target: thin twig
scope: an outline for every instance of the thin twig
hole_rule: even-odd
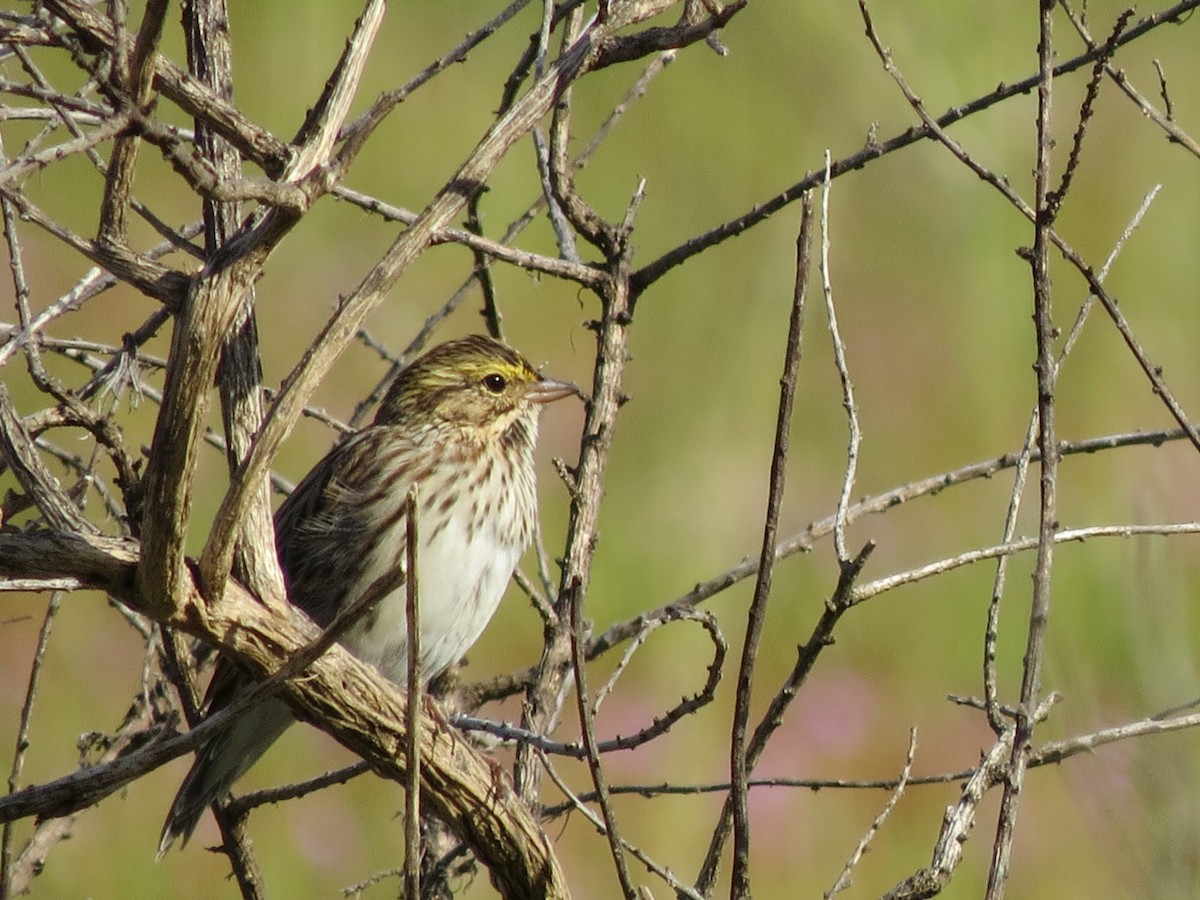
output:
[[[855,484],[859,451],[862,437],[856,401],[847,363],[845,345],[840,333],[833,298],[829,257],[830,245],[829,206],[832,184],[830,175],[831,155],[825,150],[825,180],[822,191],[821,232],[821,263],[822,287],[835,364],[842,390],[842,400],[848,423],[849,437],[845,470],[837,507],[834,535],[835,550],[839,564],[845,564],[850,560],[846,542],[846,518]]]
[[[1069,191],[1079,164],[1088,125],[1092,117],[1103,74],[1116,50],[1116,42],[1133,14],[1133,9],[1126,9],[1118,15],[1109,39],[1104,46],[1106,53],[1099,56],[1093,64],[1092,72],[1087,82],[1084,99],[1081,103],[1077,127],[1073,135],[1072,143],[1059,185],[1056,189],[1048,191],[1047,198],[1049,205],[1050,221],[1054,219]]]
[[[1009,726],[1001,716],[996,665],[1001,606],[1007,580],[1008,562],[1013,555],[1006,553],[999,556],[989,601],[984,641],[983,666],[983,679],[987,718],[994,733],[998,736]],[[1006,544],[1012,541],[1016,531],[1022,499],[1026,485],[1028,469],[1036,442],[1038,420],[1036,407],[1030,417],[1030,421],[1016,465],[1003,528],[1002,542]]]
[[[806,643],[798,648],[796,663],[775,694],[749,740],[746,751],[747,769],[753,768],[772,736],[782,724],[784,714],[811,672],[823,650],[833,643],[833,633],[842,616],[850,609],[854,585],[875,547],[874,542],[868,542],[848,564],[842,566],[837,583]],[[696,888],[704,894],[709,893],[715,880],[720,857],[732,829],[732,794],[727,796],[696,881]]]
[[[1000,608],[1006,582],[1009,554],[999,556],[988,609],[983,658],[983,679],[987,716],[994,733],[1000,735],[1007,726],[999,710],[996,663]],[[1038,430],[1038,412],[1036,405],[1031,412],[1029,424],[1017,465],[1004,526],[1002,542],[1008,544],[1014,537],[1029,464],[1035,449]],[[1130,221],[1123,230],[1112,250],[1097,274],[1097,279],[1103,283],[1115,261],[1134,231],[1140,224],[1161,186],[1155,186],[1146,196]],[[1094,295],[1089,293],[1081,305],[1071,329],[1066,336],[1055,362],[1056,367],[1060,370],[1079,338],[1094,302]]]
[[[1041,77],[1037,94],[1037,129],[1035,155],[1035,227],[1033,247],[1029,257],[1032,274],[1033,302],[1037,352],[1035,365],[1040,473],[1039,528],[1020,699],[1014,719],[1012,745],[993,847],[986,898],[992,900],[1003,898],[1011,866],[1011,855],[1017,816],[1035,724],[1035,708],[1040,700],[1042,671],[1050,605],[1055,537],[1060,525],[1057,518],[1058,464],[1056,432],[1056,390],[1058,369],[1053,352],[1057,332],[1053,322],[1049,256],[1052,225],[1061,199],[1051,195],[1053,52],[1053,2],[1042,2],[1038,54]]]
[[[325,788],[346,783],[354,778],[372,771],[367,763],[361,760],[336,770],[330,771],[303,781],[244,794],[232,799],[227,806],[234,816],[240,818],[259,806],[278,803],[298,798]]]
[[[418,487],[414,483],[410,488],[406,499],[405,546],[407,652],[406,679],[407,691],[405,744],[404,749],[408,775],[405,800],[404,837],[405,856],[404,883],[407,898],[421,897],[420,834],[420,751],[418,740],[421,710],[421,622],[419,602],[417,556],[419,534],[417,521],[418,499]]]
[[[8,791],[10,795],[18,790],[26,758],[31,744],[29,736],[30,726],[40,678],[46,658],[51,630],[61,605],[62,593],[55,590],[50,597],[38,635],[20,714],[13,755],[8,780]],[[13,860],[14,820],[5,820],[0,838],[0,896],[8,897],[20,892],[14,881]]]
[[[604,822],[604,832],[609,844],[610,853],[622,892],[626,900],[637,900],[638,892],[633,883],[629,870],[613,807],[607,792],[607,782],[600,759],[594,727],[594,716],[587,686],[586,663],[584,652],[584,625],[581,610],[580,582],[575,582],[567,589],[565,598],[570,616],[572,659],[582,740],[586,751],[585,755]]]
[[[150,100],[157,50],[169,4],[168,0],[148,0],[127,69],[119,65],[115,66],[119,83],[111,86],[122,92],[118,101],[135,113],[146,106]],[[112,159],[109,165],[101,211],[100,238],[103,243],[121,245],[126,242],[126,224],[125,215],[130,199],[141,136],[135,132],[118,136],[114,144]]]
[[[503,326],[503,316],[499,307],[495,282],[489,264],[490,258],[479,249],[473,247],[472,254],[474,262],[472,277],[479,284],[482,296],[482,304],[481,315],[484,320],[488,334],[500,341],[504,341]],[[476,194],[468,201],[466,224],[467,229],[477,236],[482,237],[484,233],[479,207],[483,194]]]
[[[564,809],[576,810],[587,819],[592,826],[603,833],[606,827],[602,818],[594,813],[581,797],[588,796],[588,802],[595,802],[596,798],[594,794],[580,795],[574,792],[548,761],[544,760],[545,768],[551,779],[567,799],[562,805]],[[638,848],[621,838],[622,846],[646,866],[648,870],[661,877],[678,896],[690,900],[705,900],[700,894],[678,880],[671,871],[655,862]],[[649,889],[644,888],[638,894],[638,898],[646,898]]]
[[[707,678],[702,688],[692,696],[686,697],[664,713],[655,715],[651,723],[629,734],[595,742],[595,751],[600,754],[635,749],[666,733],[681,719],[696,712],[713,701],[722,674],[727,645],[715,617],[706,611],[674,608],[661,617],[646,620],[640,633],[631,643],[605,689],[617,678],[644,638],[659,627],[674,621],[694,621],[704,628],[713,644],[713,656],[707,668]],[[503,741],[530,745],[543,753],[580,758],[587,756],[587,749],[582,743],[557,741],[523,728],[470,716],[459,715],[452,718],[453,724],[465,731],[479,731]],[[482,701],[470,691],[463,692],[468,708],[477,707]],[[593,705],[593,713],[598,711],[602,695],[598,693]]]
[[[912,728],[910,734],[905,763],[892,794],[888,801],[859,841],[835,883],[823,896],[828,900],[849,887],[851,873],[868,849],[870,844],[899,801],[909,783],[916,750],[916,729]]]
[[[854,605],[900,586],[917,582],[977,562],[1009,556],[1037,549],[1040,537],[1029,537],[983,548],[976,548],[955,556],[863,584],[854,590],[852,600]],[[1100,537],[1164,536],[1200,533],[1200,521],[1140,525],[1132,524],[1099,525],[1070,529],[1062,528],[1053,535],[1053,543],[1081,542]]]
[[[747,614],[747,624],[737,681],[731,736],[730,779],[734,786],[730,796],[733,813],[733,860],[730,897],[739,898],[750,896],[749,866],[750,838],[747,779],[750,772],[746,733],[749,720],[754,670],[758,656],[758,646],[767,609],[778,542],[778,523],[783,497],[795,393],[801,359],[805,305],[811,260],[812,199],[806,196],[802,202],[799,231],[796,242],[795,276],[780,388],[759,568],[753,596]]]

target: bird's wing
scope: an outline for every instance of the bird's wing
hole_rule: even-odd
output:
[[[391,454],[405,452],[410,448],[404,439],[382,426],[370,426],[335,447],[308,473],[278,509],[275,516],[276,542],[290,601],[323,628],[331,622],[360,575],[372,548],[372,515],[366,506],[385,483],[382,470],[395,458]],[[206,691],[204,706],[209,713],[223,708],[252,681],[236,666],[222,656]],[[403,517],[409,480],[400,476],[379,499],[390,506],[394,500],[397,516]],[[406,548],[402,540],[397,552],[402,560]]]
[[[291,602],[303,610],[321,627],[328,625],[345,602],[346,592],[354,587],[369,559],[383,520],[401,521],[413,467],[400,464],[411,452],[411,445],[387,426],[371,426],[337,446],[312,469],[280,507],[275,516],[277,546]],[[399,529],[400,545],[391,549],[404,559],[403,529]]]

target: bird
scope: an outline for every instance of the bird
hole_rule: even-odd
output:
[[[323,629],[383,576],[406,570],[408,493],[416,486],[420,673],[424,684],[460,660],[489,623],[534,532],[537,505],[534,460],[539,413],[545,404],[580,392],[575,385],[543,376],[518,352],[490,336],[473,335],[439,344],[402,369],[386,393],[372,424],[337,445],[304,477],[275,513],[276,546],[290,601]],[[223,797],[295,719],[281,699],[267,696],[203,743],[171,806],[160,837],[159,859],[177,839],[184,847],[208,807]],[[400,686],[407,682],[407,590],[401,583],[346,628],[339,643]],[[214,715],[255,682],[227,658],[220,658],[206,695],[205,716]]]

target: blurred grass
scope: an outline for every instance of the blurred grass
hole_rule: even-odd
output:
[[[831,207],[831,275],[865,434],[856,496],[1018,448],[1035,398],[1029,269],[1012,251],[1033,239],[1029,226],[942,149],[922,143],[836,181]],[[671,273],[642,298],[632,333],[627,405],[616,437],[588,610],[597,628],[673,598],[757,549],[791,285],[797,210],[791,210]],[[648,184],[635,238],[640,264],[821,168],[826,147],[837,157],[858,150],[874,123],[884,139],[914,120],[868,47],[851,5],[750,4],[724,36],[728,58],[694,47],[671,64],[578,179],[585,196],[605,215],[619,217],[641,176]],[[948,705],[945,693],[978,694],[982,630],[992,569],[980,566],[876,598],[848,615],[763,763],[764,773],[797,777],[883,778],[900,771],[910,726],[918,727],[917,773],[969,767],[990,741],[977,716]],[[1196,694],[1195,538],[1091,542],[1057,551],[1046,688],[1065,693],[1044,735],[1058,738],[1145,715]],[[1115,747],[1031,776],[1022,804],[1010,897],[1195,896],[1195,737],[1183,734]],[[1186,409],[1197,408],[1198,178],[1190,160],[1105,83],[1060,230],[1098,266],[1145,193],[1160,182],[1163,192],[1112,272],[1109,285]],[[236,896],[219,857],[200,851],[214,836],[207,822],[190,850],[151,862],[161,818],[186,764],[180,760],[85,814],[35,884],[34,897]],[[537,22],[536,9],[406,102],[363,154],[348,184],[418,210],[488,124],[509,65]],[[400,788],[368,779],[254,815],[251,827],[274,896],[324,896],[400,858]],[[71,769],[79,733],[114,727],[140,681],[140,643],[100,601],[70,597],[55,630],[23,782],[39,782]],[[926,1],[875,9],[879,31],[932,113],[1028,75],[1034,66],[1035,18],[1001,6],[954,8]],[[347,204],[325,199],[279,249],[258,288],[267,380],[275,383],[395,233]],[[237,102],[278,136],[291,137],[341,49],[354,6],[299,0],[287,4],[235,4]],[[830,885],[885,794],[756,790],[755,885],[759,898],[815,896]],[[1181,445],[1066,460],[1060,497],[1064,525],[1194,518],[1197,475],[1194,453]],[[1010,481],[1007,472],[856,524],[850,542],[879,541],[867,579],[999,540]],[[788,530],[831,513],[840,487],[846,431],[818,294],[811,295],[784,518]],[[1066,439],[1170,424],[1106,319],[1096,312],[1062,377],[1058,429]],[[571,287],[496,269],[509,338],[549,371],[587,384],[595,301]],[[628,733],[699,686],[708,651],[698,632],[668,630],[652,639],[600,718],[606,732]],[[498,7],[425,1],[391,10],[358,104],[407,79]],[[756,689],[765,705],[837,579],[831,545],[780,564]],[[726,683],[714,709],[683,723],[664,741],[611,760],[613,782],[724,779],[731,687]],[[913,787],[855,874],[852,896],[875,896],[926,861],[943,810],[957,790]],[[712,797],[618,801],[626,833],[685,880],[694,874],[720,801]],[[372,334],[398,349],[470,270],[467,252],[439,247],[414,266],[370,323]],[[1028,195],[1034,100],[1022,96],[954,127],[955,136]],[[1155,94],[1154,57],[1164,61],[1179,123],[1198,129],[1193,23],[1159,30],[1117,60],[1146,94]],[[0,747],[10,747],[43,600],[0,594]],[[537,659],[539,623],[514,592],[471,659],[479,678]],[[100,181],[78,159],[29,182],[29,195],[86,233],[93,226]],[[294,729],[245,780],[247,789],[312,775],[348,757],[312,729]],[[572,456],[579,410],[549,410],[541,455],[544,530],[551,555],[560,551],[566,501],[548,459]],[[120,290],[60,322],[53,333],[116,341],[153,307],[134,293]],[[559,837],[578,898],[615,897],[616,883],[596,837],[575,818]],[[502,165],[482,206],[491,236],[536,195],[528,144]],[[1018,689],[1030,561],[1014,559],[1002,624],[1000,672],[1007,698]],[[359,349],[341,361],[313,400],[344,419],[385,367]],[[26,239],[35,306],[51,302],[82,271],[78,261],[29,231]],[[589,77],[575,93],[578,123],[599,123],[637,74],[620,66]],[[981,895],[996,798],[986,805],[947,898]],[[197,213],[167,167],[148,150],[136,190],[187,222]],[[280,471],[297,479],[332,443],[326,429],[304,422],[279,458]],[[1056,84],[1060,172],[1084,81],[1079,73]],[[735,649],[750,586],[743,584],[710,602]],[[1079,277],[1056,267],[1056,320],[1067,328],[1085,291]],[[212,453],[192,535],[197,547],[221,490],[221,461]],[[132,444],[148,443],[155,408],[147,402],[124,423]],[[473,300],[455,315],[441,336],[480,329]],[[38,400],[13,370],[4,377],[26,411]],[[521,244],[549,252],[551,233],[539,222]],[[1088,5],[1094,23],[1107,23],[1121,6],[1107,0]],[[1065,22],[1057,30],[1060,60],[1078,47]],[[1035,528],[1036,486],[1027,492],[1023,532]],[[563,765],[576,788],[587,784],[581,768]],[[492,895],[482,876],[466,896]]]

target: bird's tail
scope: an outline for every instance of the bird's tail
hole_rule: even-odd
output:
[[[185,845],[208,807],[228,793],[235,781],[253,765],[294,720],[289,708],[283,701],[268,699],[250,709],[224,729],[218,732],[199,750],[195,761],[174,799],[162,830],[157,856],[160,860],[178,838]]]

